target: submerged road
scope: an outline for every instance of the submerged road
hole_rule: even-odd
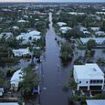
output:
[[[52,13],[49,13],[49,20],[50,22],[48,31],[46,35],[46,48],[45,55],[44,59],[46,60],[42,60],[41,67],[41,77],[42,75],[41,84],[41,88],[40,101],[40,105],[68,105],[68,92],[65,92],[63,91],[64,85],[68,83],[69,78],[70,74],[69,75],[70,70],[69,72],[69,67],[67,68],[63,68],[61,65],[60,59],[59,57],[60,53],[60,49],[55,39],[56,35],[52,25]]]

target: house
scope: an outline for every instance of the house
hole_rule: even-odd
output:
[[[11,90],[13,90],[17,91],[19,84],[20,81],[22,81],[22,72],[20,68],[19,70],[14,73],[10,81],[11,86]]]
[[[0,97],[3,96],[4,92],[4,88],[2,87],[0,87]]]
[[[16,26],[11,27],[15,30],[19,30],[19,28],[20,27]]]
[[[100,27],[90,27],[91,30],[95,32],[99,31],[100,29]]]
[[[83,31],[84,34],[90,34],[90,32],[88,31]]]
[[[32,42],[34,39],[37,40],[41,38],[41,34],[40,36],[41,33],[39,31],[33,30],[35,31],[31,31],[27,33],[21,33],[21,35],[17,36],[16,39],[18,40],[22,40],[22,44],[27,44],[28,42]]]
[[[60,31],[63,33],[65,33],[73,28],[65,26],[64,27],[60,27]]]
[[[105,100],[86,100],[87,105],[105,105]]]
[[[9,32],[2,32],[0,35],[0,39],[3,38],[5,38],[7,40],[12,37],[13,37],[13,33]]]
[[[73,73],[74,79],[77,85],[77,90],[82,90],[80,89],[85,90],[103,90],[104,86],[104,74],[97,64],[93,63],[89,63],[88,65],[88,63],[84,65],[74,65],[74,69]]]
[[[60,27],[67,25],[67,24],[63,22],[59,22],[56,24]]]
[[[28,21],[22,19],[17,21],[19,22],[17,23],[24,23],[28,22]]]
[[[103,44],[105,44],[105,38],[100,37],[96,38],[95,37],[93,38],[80,38],[80,40],[82,43],[83,44],[88,44],[86,43],[90,40],[95,40],[96,43],[100,45]]]
[[[18,102],[1,102],[0,105],[19,105]]]
[[[94,33],[96,34],[94,35],[101,36],[105,36],[105,32],[103,31],[98,31]]]
[[[25,55],[31,55],[31,51],[30,53],[29,48],[21,48],[19,49],[14,49],[12,50],[14,55],[14,56],[21,57]]]

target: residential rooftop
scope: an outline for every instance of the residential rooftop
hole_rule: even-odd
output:
[[[87,104],[88,105],[105,105],[105,100],[86,100]]]
[[[97,79],[103,79],[104,78],[104,74],[97,64],[93,63],[95,64],[91,63],[93,64],[78,65],[74,65],[74,69],[78,79],[94,79],[92,80]]]

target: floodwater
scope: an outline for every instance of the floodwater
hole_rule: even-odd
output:
[[[59,56],[60,56],[60,49],[55,39],[55,37],[57,37],[54,31],[52,24],[52,13],[49,13],[49,20],[50,22],[48,31],[46,35],[46,50],[44,55],[42,59],[41,68],[41,86],[40,103],[42,105],[68,105],[68,94],[69,96],[71,92],[65,92],[63,89],[65,85],[66,84],[67,84],[69,79],[70,73],[70,64],[68,67],[64,68],[62,67]]]

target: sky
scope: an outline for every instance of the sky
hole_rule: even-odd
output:
[[[0,2],[105,2],[105,0],[0,0]]]

